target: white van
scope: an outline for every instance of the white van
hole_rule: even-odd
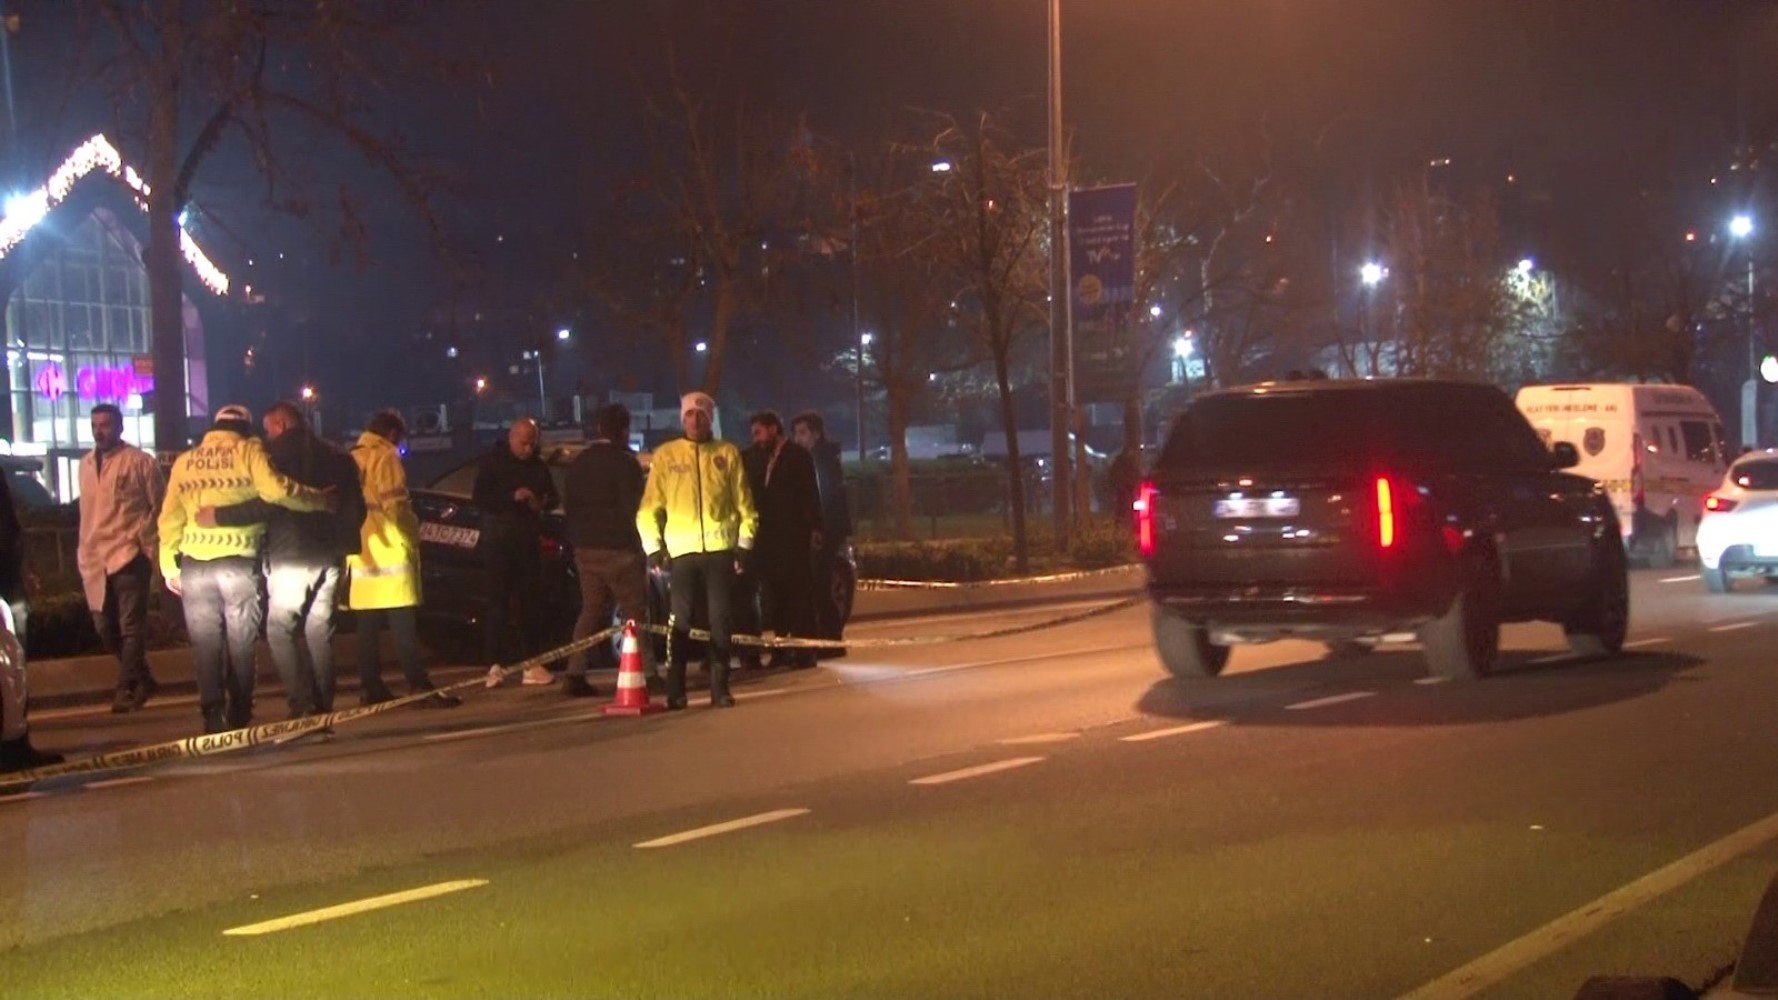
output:
[[[1611,497],[1631,556],[1657,568],[1672,565],[1680,548],[1694,547],[1704,499],[1722,482],[1730,457],[1721,421],[1705,396],[1693,387],[1677,385],[1621,384],[1573,384],[1524,387],[1517,395],[1517,405],[1547,445],[1565,441],[1576,447],[1581,463],[1571,471],[1601,481]]]

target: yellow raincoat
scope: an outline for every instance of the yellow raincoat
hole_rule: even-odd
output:
[[[362,610],[414,607],[421,604],[419,521],[411,503],[401,457],[395,445],[378,435],[365,431],[350,453],[360,468],[367,514],[361,529],[360,553],[347,558],[349,578],[348,608]]]

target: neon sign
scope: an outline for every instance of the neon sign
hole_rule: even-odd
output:
[[[154,384],[153,376],[138,375],[132,367],[83,366],[77,372],[73,387],[78,398],[86,400],[125,400],[132,395],[152,392]],[[41,396],[53,402],[67,394],[69,387],[65,371],[59,363],[50,362],[39,368],[33,382],[34,387]]]

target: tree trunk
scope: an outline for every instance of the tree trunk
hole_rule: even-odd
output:
[[[149,240],[144,256],[151,309],[151,352],[154,369],[154,425],[156,450],[177,451],[185,448],[189,432],[182,288],[183,253],[180,244],[174,179],[177,175],[179,96],[176,80],[158,80],[149,119],[148,179],[151,186],[148,202]]]
[[[738,293],[732,277],[724,276],[718,278],[703,382],[701,388],[714,397],[720,384],[728,334],[738,310]]]
[[[1029,572],[1029,552],[1022,463],[1019,448],[1017,424],[1011,387],[1007,351],[1003,346],[995,350],[994,365],[999,394],[1002,424],[1006,438],[1010,512],[1012,517],[1015,563],[1017,571],[1021,576]],[[997,344],[1005,343],[997,338]]]
[[[894,537],[904,541],[913,539],[912,496],[906,439],[909,389],[901,380],[891,379],[885,382],[887,409],[887,426],[891,461]]]

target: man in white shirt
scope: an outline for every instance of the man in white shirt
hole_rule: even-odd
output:
[[[119,658],[120,672],[112,712],[125,713],[141,708],[159,686],[149,672],[146,654],[146,622],[153,567],[158,549],[157,516],[165,491],[165,479],[152,456],[122,440],[123,420],[119,407],[103,402],[92,409],[90,417],[95,446],[79,463],[79,536],[77,560],[87,602],[107,651]]]

